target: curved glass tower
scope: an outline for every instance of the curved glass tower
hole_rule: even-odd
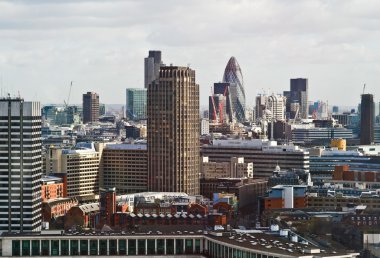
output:
[[[242,74],[241,69],[235,57],[231,57],[228,62],[224,72],[223,78],[223,82],[226,82],[230,84],[230,90],[232,106],[232,110],[235,118],[238,122],[245,122],[245,93]]]

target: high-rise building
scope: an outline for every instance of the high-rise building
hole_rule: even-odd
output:
[[[271,112],[266,112],[266,118],[271,121],[273,115],[274,119],[278,121],[284,121],[285,119],[286,98],[280,95],[277,95],[273,94],[269,96],[263,95],[258,95],[256,98],[256,119],[258,119],[262,118],[265,111],[265,110],[269,110]]]
[[[287,117],[291,119],[294,119],[296,115],[302,119],[307,119],[308,115],[308,79],[302,78],[295,79],[290,79],[290,91],[284,91],[284,95],[287,99],[286,107]]]
[[[167,66],[160,67],[159,79],[148,86],[147,124],[148,130],[148,188],[150,191],[171,192],[185,192],[188,194],[199,194],[199,163],[200,159],[199,154],[199,88],[195,81],[195,71],[187,67]]]
[[[146,115],[147,93],[147,89],[142,89],[134,88],[136,89],[129,88],[131,89],[126,89],[126,117],[130,120],[139,120],[146,119]]]
[[[4,98],[0,100],[0,188],[0,232],[11,231],[29,232],[41,230],[41,190],[42,162],[41,129],[41,108],[39,102],[26,102],[22,99]]]
[[[374,104],[373,95],[371,94],[364,94],[362,95],[361,96],[361,110],[360,114],[361,118],[360,127],[360,144],[364,145],[368,145],[373,143],[374,141],[374,120],[375,116],[374,113],[375,109],[374,108]]]
[[[209,119],[210,121],[222,123],[223,122],[227,122],[228,120],[226,109],[226,97],[221,94],[215,94],[209,97]]]
[[[231,100],[232,107],[232,111],[235,119],[239,122],[244,122],[246,119],[245,114],[246,110],[245,104],[246,100],[242,72],[240,67],[235,57],[231,57],[228,62],[224,72],[223,78],[223,82],[230,83],[229,92]]]
[[[85,94],[83,94],[83,123],[96,122],[98,122],[99,118],[99,96],[97,93],[93,92],[88,92]]]
[[[163,65],[161,58],[161,51],[159,51],[151,50],[150,52],[149,50],[149,55],[144,60],[144,84],[145,88],[148,88],[148,85],[158,78],[159,74],[160,67]]]
[[[214,83],[213,91],[214,95],[219,95],[224,97],[225,99],[220,107],[215,104],[216,109],[224,109],[223,114],[225,117],[224,121],[227,122],[232,122],[234,118],[234,114],[232,102],[230,93],[231,83],[227,82],[221,82],[217,83]],[[210,112],[209,113],[210,117],[216,115]],[[208,110],[212,110],[211,108]],[[212,120],[211,117],[210,120]]]

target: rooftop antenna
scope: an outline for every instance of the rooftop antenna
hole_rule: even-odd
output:
[[[364,82],[363,91],[362,93],[364,96],[366,85]]]

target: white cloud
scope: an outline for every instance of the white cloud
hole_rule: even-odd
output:
[[[61,102],[70,81],[75,81],[72,97],[72,102],[81,103],[81,93],[91,90],[98,91],[104,103],[123,103],[125,87],[143,87],[143,60],[149,49],[162,49],[164,62],[180,65],[190,64],[197,71],[197,80],[201,87],[201,104],[206,105],[212,84],[220,80],[229,57],[234,54],[242,68],[250,105],[256,94],[264,88],[279,92],[288,89],[290,77],[309,77],[310,98],[328,100],[330,104],[355,105],[359,101],[360,87],[365,81],[369,90],[379,97],[379,66],[377,62],[379,58],[380,20],[380,2],[373,0],[313,0],[307,1],[295,0],[231,0],[159,1],[151,0],[109,1],[18,0],[14,1],[0,1],[0,74],[3,79],[3,88],[10,87],[19,92],[27,99],[38,98],[43,102]],[[345,98],[341,98],[341,94],[348,94]]]

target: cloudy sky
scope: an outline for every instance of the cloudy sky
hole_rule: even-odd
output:
[[[19,92],[26,100],[38,100],[44,103],[61,103],[67,98],[70,81],[74,81],[70,103],[81,103],[81,94],[87,91],[99,92],[102,103],[125,103],[125,87],[143,87],[143,60],[151,49],[162,50],[165,64],[188,65],[195,69],[201,92],[201,104],[205,105],[213,83],[220,81],[226,64],[230,56],[236,56],[243,72],[248,105],[253,105],[256,93],[279,93],[289,88],[289,78],[309,78],[309,100],[328,100],[330,106],[335,104],[348,106],[355,105],[359,102],[364,82],[366,86],[366,92],[375,94],[375,100],[380,101],[380,1],[376,0],[220,0],[105,0],[20,0],[0,1],[0,83],[2,96],[7,91],[16,96]]]

